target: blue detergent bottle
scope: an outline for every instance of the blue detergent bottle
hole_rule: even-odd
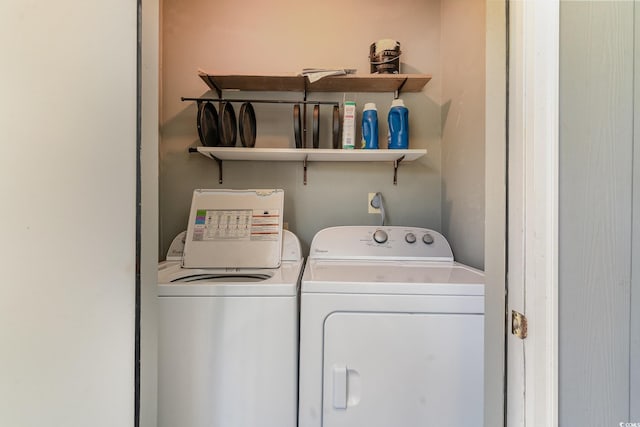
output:
[[[362,148],[367,149],[378,149],[378,122],[377,111],[375,103],[366,103],[364,107],[362,119]]]
[[[392,101],[390,110],[388,114],[388,124],[389,128],[388,141],[388,149],[408,149],[409,126],[408,125],[408,109],[404,106],[404,102],[400,99],[396,99]]]

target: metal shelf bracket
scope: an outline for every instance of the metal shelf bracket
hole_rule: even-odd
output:
[[[308,156],[305,156],[304,160],[303,161],[303,183],[306,187],[307,183],[307,170]]]
[[[222,184],[223,182],[223,163],[222,159],[220,159],[213,155],[211,155],[212,159],[214,159],[216,162],[218,166],[219,178],[219,184]]]
[[[405,157],[404,155],[399,158],[395,160],[394,159],[393,165],[394,169],[393,182],[394,185],[397,185],[397,173],[398,167],[400,163]]]
[[[398,99],[403,88],[407,82],[409,78],[405,78],[398,88],[395,90],[394,95],[394,99]]]
[[[223,167],[222,163],[223,163],[222,159],[221,159],[210,153],[208,153],[208,156],[214,160],[215,160],[218,166],[219,177],[218,178],[219,184],[223,184]],[[198,153],[198,149],[194,147],[189,147],[188,150],[189,153]]]
[[[218,96],[218,98],[222,98],[222,88],[210,77],[212,76],[207,76],[207,81],[209,84],[209,86],[215,88],[216,93]]]

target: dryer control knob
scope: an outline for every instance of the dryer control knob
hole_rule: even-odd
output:
[[[384,243],[387,241],[388,237],[387,233],[385,231],[381,230],[376,230],[373,235],[373,238],[375,242],[380,243]]]
[[[424,235],[422,239],[425,244],[430,245],[434,243],[434,239],[432,235],[428,233]]]
[[[410,232],[405,235],[405,241],[408,243],[412,244],[416,242],[416,238],[415,234]]]

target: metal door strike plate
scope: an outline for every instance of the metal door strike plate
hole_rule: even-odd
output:
[[[513,310],[512,311],[512,334],[524,340],[527,336],[527,318],[522,314]]]

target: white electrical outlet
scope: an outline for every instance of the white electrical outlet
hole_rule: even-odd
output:
[[[374,208],[371,204],[372,199],[375,197],[376,193],[368,193],[368,204],[367,202],[368,209],[368,213],[371,214],[381,214],[381,212],[380,208]]]

